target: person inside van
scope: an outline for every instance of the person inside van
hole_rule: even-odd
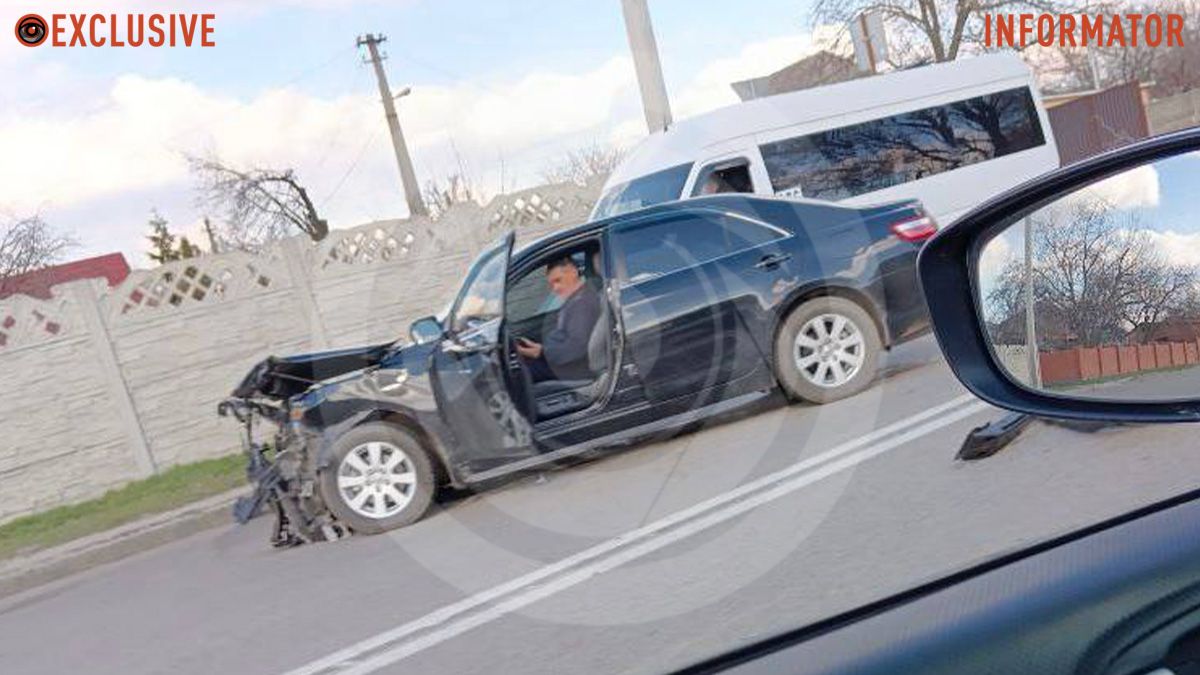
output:
[[[722,169],[714,170],[709,174],[701,187],[699,194],[704,195],[727,193],[753,193],[753,186],[750,178],[748,165],[741,164]]]
[[[588,359],[589,340],[601,313],[601,300],[597,291],[583,280],[571,256],[564,256],[553,260],[546,267],[547,282],[551,291],[563,301],[558,313],[555,328],[546,334],[542,344],[526,338],[517,338],[516,351],[524,358],[534,382],[553,380],[587,380],[593,378]]]

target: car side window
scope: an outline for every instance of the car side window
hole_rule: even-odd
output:
[[[713,194],[734,193],[754,193],[755,189],[750,171],[750,162],[743,157],[731,160],[726,160],[708,165],[699,172],[691,196],[701,196]]]
[[[562,305],[562,300],[549,289],[544,266],[539,265],[527,272],[510,286],[508,293],[506,316],[509,323],[520,323],[534,317],[555,311]],[[586,276],[585,255],[584,251],[577,251],[571,256],[581,274]]]
[[[711,216],[684,216],[632,227],[615,233],[617,254],[624,259],[622,281],[629,284],[637,283],[682,269],[702,264],[735,252],[763,244],[782,237],[784,233],[774,228],[739,218],[715,214]]]
[[[457,332],[470,329],[501,316],[507,265],[507,248],[496,248],[486,259],[481,260],[476,272],[464,288],[455,307],[451,330]]]

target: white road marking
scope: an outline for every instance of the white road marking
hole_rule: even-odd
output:
[[[901,421],[873,431],[816,456],[801,461],[573,555],[442,608],[427,615],[361,641],[288,672],[286,675],[311,675],[328,671],[344,674],[369,673],[578,584],[594,576],[648,554],[918,438],[987,409],[983,402],[960,407],[976,398],[967,394]],[[456,617],[493,602],[492,606],[470,616]],[[427,629],[426,634],[400,642]]]

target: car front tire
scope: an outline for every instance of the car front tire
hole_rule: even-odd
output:
[[[435,476],[430,458],[423,446],[411,433],[397,426],[381,422],[372,422],[353,428],[334,442],[329,465],[319,474],[319,485],[322,498],[336,518],[357,533],[376,534],[411,524],[424,516],[432,502],[436,489]]]
[[[818,403],[832,402],[858,393],[870,386],[876,374],[882,343],[874,321],[862,307],[854,302],[841,297],[818,297],[805,302],[789,313],[777,334],[774,350],[774,370],[781,387],[790,398]]]

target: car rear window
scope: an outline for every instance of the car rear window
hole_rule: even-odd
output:
[[[691,170],[693,163],[685,163],[622,183],[612,187],[602,196],[596,207],[594,216],[596,219],[619,215],[658,204],[680,199],[681,194]]]

